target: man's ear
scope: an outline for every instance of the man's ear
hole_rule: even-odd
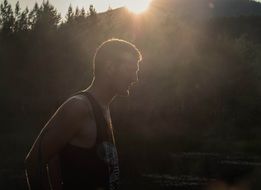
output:
[[[115,69],[115,68],[112,63],[112,61],[108,60],[107,62],[106,60],[105,69],[106,74],[111,75],[114,73]]]

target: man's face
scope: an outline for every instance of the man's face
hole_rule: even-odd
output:
[[[131,88],[131,86],[138,82],[138,73],[139,69],[138,65],[137,60],[133,60],[122,64],[120,64],[120,66],[117,70],[117,75],[113,78],[115,79],[114,82],[116,90],[117,95],[122,96],[129,96],[129,91]]]

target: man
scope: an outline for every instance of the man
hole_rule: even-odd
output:
[[[123,40],[117,39],[111,39],[104,42],[97,48],[93,61],[94,75],[92,83],[87,89],[77,93],[64,102],[58,109],[47,123],[40,133],[33,145],[25,160],[26,166],[26,173],[29,189],[35,189],[39,190],[44,189],[55,189],[73,190],[84,189],[88,190],[101,189],[111,190],[118,189],[119,177],[119,171],[117,153],[114,139],[109,106],[113,99],[118,95],[128,96],[130,87],[133,84],[138,81],[137,74],[139,67],[139,63],[142,58],[138,49],[132,44]]]

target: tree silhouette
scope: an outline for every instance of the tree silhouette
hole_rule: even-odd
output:
[[[78,7],[78,5],[75,10],[75,17],[79,17],[80,15],[80,11]]]
[[[0,5],[0,9],[1,15],[0,19],[2,27],[2,32],[6,35],[11,34],[14,30],[14,26],[15,20],[11,5],[12,4],[9,4],[7,0],[4,0],[3,4]]]
[[[29,27],[30,29],[34,29],[34,27],[36,23],[38,16],[39,11],[39,7],[38,3],[35,3],[33,8],[30,12],[28,16],[28,21]]]
[[[18,31],[19,29],[18,30],[19,26],[19,22],[21,15],[21,11],[19,1],[18,1],[15,6],[15,25],[14,23],[15,27],[14,25],[14,31]]]
[[[86,14],[84,7],[82,7],[80,15],[81,17],[85,18]]]
[[[49,29],[52,30],[56,30],[61,20],[61,18],[60,14],[58,14],[56,9],[48,2],[50,1],[45,1],[38,10],[36,15],[37,15],[35,23],[33,27],[34,28],[40,31],[45,31]]]
[[[71,3],[69,7],[65,18],[66,18],[66,23],[72,23],[74,19],[74,14],[73,9]]]
[[[90,5],[89,8],[89,15],[92,16],[96,16],[97,13],[96,10],[93,5]]]

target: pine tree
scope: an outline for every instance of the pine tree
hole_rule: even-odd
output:
[[[85,17],[86,15],[86,13],[84,7],[82,7],[80,15],[81,17]]]
[[[29,30],[29,10],[27,6],[26,8],[21,14],[19,21],[19,31],[25,31]]]
[[[39,26],[45,27],[52,28],[56,29],[58,25],[60,22],[61,18],[60,14],[58,14],[57,10],[48,2],[50,1],[45,1],[47,2],[43,2],[38,12],[38,18],[36,22]]]
[[[1,23],[0,23],[2,26],[2,32],[6,34],[10,34],[14,31],[15,19],[12,9],[11,5],[9,4],[7,0],[4,0],[3,4],[0,5],[0,19]]]
[[[21,17],[21,10],[20,5],[18,0],[15,6],[15,18],[14,31],[17,32],[19,31],[19,21]]]
[[[65,18],[66,18],[66,23],[72,23],[74,19],[74,15],[72,6],[71,3],[69,7]]]
[[[18,0],[15,6],[15,16],[16,18],[20,16],[21,14],[20,10],[21,12],[21,10],[19,1]]]
[[[80,15],[80,11],[77,5],[75,12],[75,17],[79,17]]]
[[[89,15],[92,16],[96,16],[97,13],[96,10],[93,5],[90,5],[89,8]]]
[[[29,29],[33,29],[36,23],[37,17],[38,17],[39,9],[38,3],[35,3],[34,7],[32,11],[31,10],[28,16],[29,28]]]
[[[80,9],[80,14],[78,18],[78,22],[82,23],[82,21],[83,23],[86,17],[86,12],[83,6],[81,10]]]
[[[75,11],[75,19],[74,19],[77,23],[81,23],[84,22],[85,18],[85,13],[86,15],[85,10],[83,7],[81,10],[77,7]]]

